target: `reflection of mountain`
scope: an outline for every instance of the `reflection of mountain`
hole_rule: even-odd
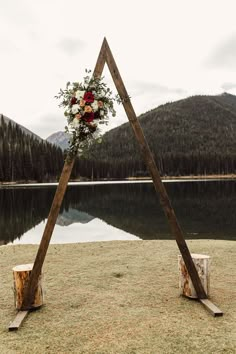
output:
[[[75,208],[82,210],[99,218],[114,226],[144,239],[165,239],[172,238],[166,220],[155,193],[152,184],[124,184],[122,185],[109,185],[74,187],[69,189],[66,197],[67,209],[71,204]],[[200,182],[172,183],[166,184],[167,191],[171,198],[173,206],[187,239],[188,238],[205,238],[228,239],[236,239],[236,219],[234,213],[236,206],[236,200],[235,195],[236,189],[236,185],[235,181],[219,181],[215,182]]]
[[[141,184],[120,184],[77,186],[69,187],[62,205],[58,221],[59,225],[68,225],[74,222],[86,223],[95,218],[99,218],[111,225],[143,239],[168,239],[172,238],[165,218],[152,184]],[[234,213],[236,206],[236,181],[201,182],[171,183],[165,185],[171,198],[177,216],[187,238],[197,238],[236,239],[236,219]],[[39,223],[47,217],[55,192],[55,188],[27,188],[25,189],[0,189],[0,243],[7,243],[19,237]]]
[[[60,225],[61,226],[68,226],[71,224],[76,223],[80,223],[85,224],[89,222],[94,219],[94,217],[84,212],[71,208],[70,207],[69,211],[63,211],[63,213],[58,216],[56,224]]]

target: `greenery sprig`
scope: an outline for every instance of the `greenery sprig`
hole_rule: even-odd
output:
[[[91,144],[95,140],[99,141],[101,135],[97,124],[108,124],[110,113],[114,118],[116,114],[114,107],[114,102],[119,102],[119,96],[113,97],[112,92],[107,86],[102,77],[102,78],[91,76],[91,70],[85,69],[86,75],[82,83],[76,82],[67,82],[65,90],[61,89],[56,97],[56,98],[61,100],[59,107],[65,108],[64,115],[66,116],[68,125],[65,128],[65,132],[69,134],[70,138],[68,151],[69,157],[73,157],[78,153],[82,153],[83,149]]]

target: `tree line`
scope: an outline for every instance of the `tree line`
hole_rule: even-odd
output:
[[[236,174],[236,96],[227,94],[215,96],[195,96],[160,106],[140,116],[139,120],[161,175],[167,176]],[[65,157],[65,153],[58,147],[47,142],[39,139],[32,135],[26,135],[18,125],[5,122],[2,115],[0,122],[0,181],[33,181],[42,182],[58,180],[61,173]],[[129,123],[126,123],[110,131],[103,136],[102,143],[93,145],[85,152],[84,156],[76,160],[71,177],[73,179],[85,178],[90,179],[123,179],[129,177],[144,177],[149,175],[141,155],[140,150]]]
[[[229,174],[236,173],[236,96],[227,94],[216,96],[195,96],[175,102],[163,105],[140,116],[139,120],[160,172],[162,176]],[[94,144],[87,153],[87,157],[80,161],[81,172],[90,178],[122,178],[149,175],[143,161],[139,147],[135,139],[129,123],[126,123],[106,133],[101,144]]]
[[[6,122],[1,115],[0,126],[0,182],[23,181],[30,181],[43,182],[55,180],[60,176],[63,164],[63,153],[60,148],[36,137],[36,136],[24,133],[20,126],[11,122],[12,121]]]

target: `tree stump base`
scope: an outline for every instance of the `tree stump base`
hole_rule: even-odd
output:
[[[203,286],[205,291],[207,295],[209,295],[210,285],[210,257],[206,255],[198,254],[191,254],[194,263]],[[179,279],[179,286],[181,294],[187,297],[197,299],[198,297],[195,290],[188,272],[183,259],[181,255],[178,256]]]
[[[28,283],[29,279],[33,266],[33,264],[22,264],[24,265],[19,265],[14,267],[13,269],[14,289],[14,300],[15,306],[17,310],[22,310],[22,306],[24,293],[24,290]],[[42,275],[39,276],[38,284],[35,291],[34,301],[33,301],[31,310],[36,309],[42,306],[43,304],[43,300],[42,279]]]

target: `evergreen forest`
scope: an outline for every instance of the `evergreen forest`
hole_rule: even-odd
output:
[[[57,180],[61,172],[63,164],[63,153],[61,149],[39,138],[33,134],[26,134],[19,125],[11,122],[11,120],[6,121],[2,115],[0,119],[0,182],[23,181],[29,181],[44,182]]]
[[[194,96],[171,103],[164,104],[140,116],[139,120],[160,172],[162,176],[232,174],[236,174],[236,96],[226,93],[215,96]],[[137,143],[129,123],[126,123],[106,133],[101,144],[94,144],[87,153],[87,157],[80,161],[80,172],[89,178],[115,178],[142,177],[148,175]]]
[[[144,133],[160,172],[161,176],[222,175],[236,174],[236,96],[226,93],[214,96],[194,96],[174,102],[162,105],[145,113],[138,117]],[[48,182],[59,180],[65,157],[64,153],[61,148],[46,141],[33,134],[27,134],[21,126],[10,120],[5,121],[3,114],[0,118],[0,182],[23,181]],[[131,127],[128,122],[103,134],[102,143],[94,143],[84,154],[81,158],[76,160],[72,174],[71,179],[122,179],[132,177],[142,177],[149,176]]]

